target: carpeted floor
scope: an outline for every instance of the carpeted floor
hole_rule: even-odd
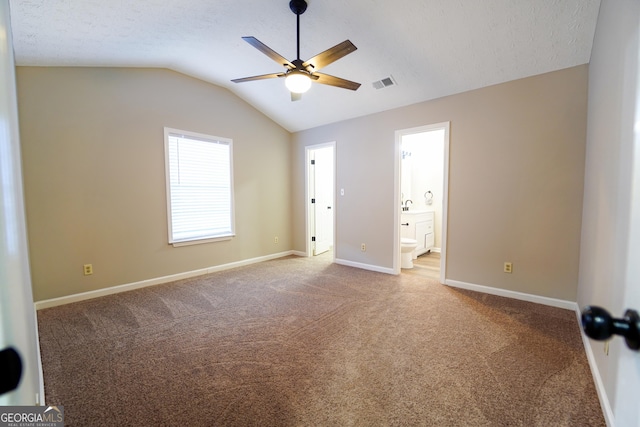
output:
[[[332,264],[327,256],[312,258],[289,257],[172,283],[39,311],[38,316],[47,404],[64,405],[66,425],[79,426],[406,426],[605,426],[582,344],[575,312],[446,287],[431,279],[409,274],[394,276]]]

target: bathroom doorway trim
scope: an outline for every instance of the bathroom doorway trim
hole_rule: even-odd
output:
[[[445,283],[446,277],[447,231],[448,205],[449,177],[449,157],[450,135],[450,121],[438,123],[411,128],[403,129],[395,131],[394,196],[393,206],[394,212],[394,236],[393,269],[395,274],[401,274],[400,257],[400,244],[401,232],[400,219],[401,211],[400,207],[401,201],[401,141],[403,136],[420,133],[440,130],[444,130],[443,188],[441,237],[440,283]]]

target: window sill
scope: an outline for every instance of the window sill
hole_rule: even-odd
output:
[[[210,243],[233,240],[232,239],[236,235],[228,235],[230,236],[225,236],[213,238],[210,238],[194,240],[182,241],[172,242],[168,243],[174,247],[178,247]]]

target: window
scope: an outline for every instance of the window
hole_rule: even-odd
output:
[[[169,243],[175,246],[230,239],[234,234],[232,151],[232,140],[230,139],[165,128],[165,154],[167,189]]]

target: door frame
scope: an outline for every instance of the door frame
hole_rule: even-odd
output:
[[[393,263],[393,268],[394,274],[401,274],[400,255],[400,245],[401,231],[400,227],[401,203],[401,140],[403,136],[419,133],[440,130],[444,130],[443,189],[441,237],[440,283],[444,284],[446,280],[447,250],[447,231],[449,184],[449,160],[450,138],[450,121],[442,122],[410,128],[395,131],[394,170],[394,189],[393,212],[394,224]]]
[[[333,164],[333,207],[332,211],[333,219],[333,245],[332,258],[335,262],[335,256],[337,243],[336,226],[336,186],[337,182],[336,157],[336,142],[333,141],[325,143],[310,145],[305,147],[305,255],[308,257],[313,256],[313,251],[311,239],[313,233],[311,219],[312,209],[310,197],[311,189],[310,190],[311,180],[311,172],[310,168],[311,152],[323,148],[331,147],[333,154],[332,158]]]

